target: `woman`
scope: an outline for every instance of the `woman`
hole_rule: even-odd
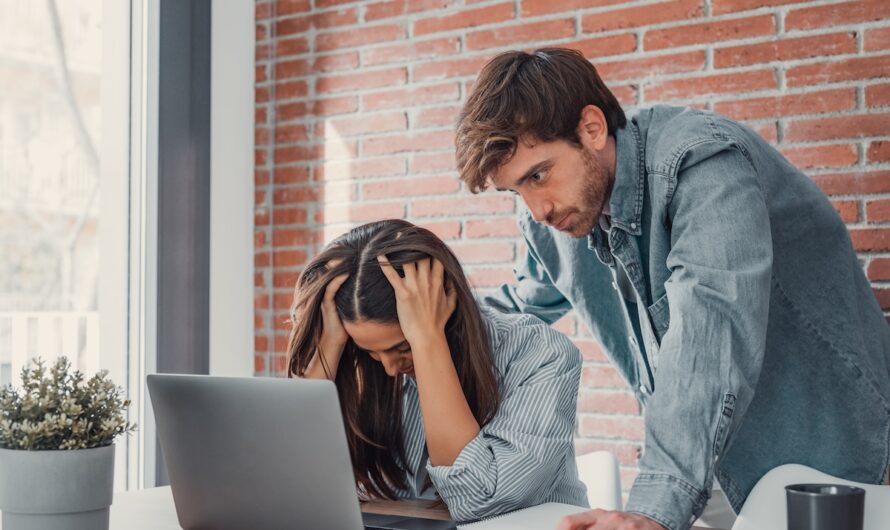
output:
[[[293,328],[289,348],[289,376],[333,379],[339,394],[359,494],[367,498],[442,497],[456,521],[474,520],[546,502],[560,502],[586,506],[585,489],[577,477],[572,444],[581,356],[569,340],[534,317],[502,314],[478,306],[458,261],[445,244],[429,231],[399,219],[361,225],[336,239],[306,267],[296,285]]]

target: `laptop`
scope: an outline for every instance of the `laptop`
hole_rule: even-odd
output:
[[[250,378],[155,374],[146,377],[161,446],[166,462],[179,524],[184,530],[306,529],[357,530],[365,528],[404,530],[447,530],[455,528],[454,522],[361,513],[336,389],[331,381],[294,379]]]

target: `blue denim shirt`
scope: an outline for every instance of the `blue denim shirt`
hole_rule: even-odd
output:
[[[616,135],[616,177],[609,203],[611,229],[598,225],[586,239],[575,239],[534,221],[526,210],[518,220],[528,246],[527,259],[516,268],[517,284],[503,287],[484,301],[504,311],[531,313],[551,323],[574,308],[645,406],[645,450],[625,510],[646,515],[672,530],[686,529],[703,510],[716,477],[737,512],[755,483],[774,466],[795,462],[855,481],[880,484],[890,466],[890,331],[855,254],[845,225],[817,186],[750,129],[716,114],[689,109],[660,106],[639,111]],[[623,274],[632,288],[622,297],[616,281]]]

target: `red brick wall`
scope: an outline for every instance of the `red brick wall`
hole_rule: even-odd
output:
[[[282,375],[292,287],[302,264],[322,243],[355,224],[386,217],[403,217],[431,228],[455,249],[475,286],[485,289],[512,279],[511,264],[523,250],[517,239],[514,197],[490,192],[472,197],[459,183],[454,169],[452,124],[479,68],[495,53],[509,49],[558,45],[579,48],[592,60],[625,106],[632,107],[664,102],[701,106],[744,120],[814,178],[831,199],[846,222],[883,309],[890,309],[890,5],[884,0],[842,2],[778,0],[680,0],[665,2],[623,2],[619,0],[396,0],[359,2],[347,0],[257,1],[256,134],[256,374]],[[556,326],[576,339],[586,359],[579,403],[579,449],[609,448],[622,461],[625,488],[631,483],[644,431],[638,407],[583,326],[570,316]]]

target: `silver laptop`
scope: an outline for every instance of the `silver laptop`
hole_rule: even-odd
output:
[[[364,528],[407,530],[443,530],[455,528],[453,522],[364,514],[360,511],[336,389],[331,381],[155,374],[146,378],[180,525],[186,530],[301,529],[357,530]]]

